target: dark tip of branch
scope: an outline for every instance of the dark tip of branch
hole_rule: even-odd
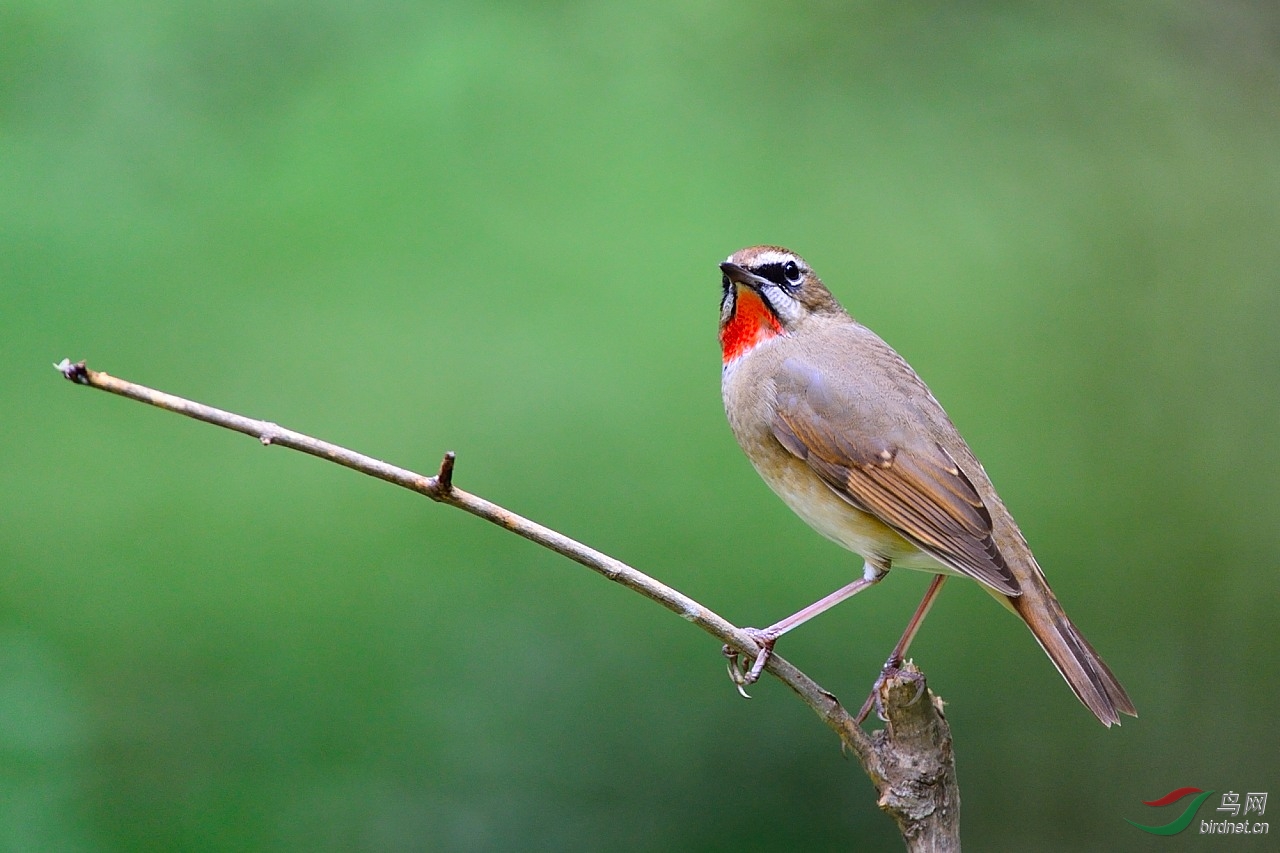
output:
[[[456,456],[453,450],[445,453],[436,479],[441,491],[446,493],[453,489],[452,479]]]
[[[88,374],[85,360],[73,363],[65,357],[62,361],[54,365],[63,375],[67,379],[78,384],[89,384]]]

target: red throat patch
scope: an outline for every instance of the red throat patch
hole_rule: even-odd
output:
[[[747,287],[738,287],[734,314],[730,320],[720,331],[720,340],[722,345],[723,363],[727,364],[752,349],[760,343],[782,333],[782,326],[757,292]]]

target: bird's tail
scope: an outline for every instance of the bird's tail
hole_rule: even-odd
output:
[[[1056,598],[1043,580],[1035,584],[1023,583],[1023,595],[1010,598],[1001,596],[1026,623],[1040,644],[1081,702],[1106,726],[1120,723],[1120,713],[1138,716],[1133,703],[1110,669],[1068,618]]]

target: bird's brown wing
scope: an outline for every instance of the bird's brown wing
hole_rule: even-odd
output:
[[[789,358],[778,383],[775,415],[771,425],[774,436],[791,453],[806,462],[833,492],[855,507],[871,514],[941,563],[1006,595],[1019,596],[1020,587],[995,544],[992,533],[992,517],[973,484],[949,453],[934,440],[908,438],[906,431],[857,419],[858,401],[841,399],[824,383],[819,373],[794,365]],[[853,423],[865,434],[853,437]]]

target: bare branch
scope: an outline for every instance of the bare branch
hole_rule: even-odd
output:
[[[274,424],[216,408],[133,383],[64,359],[55,367],[69,380],[257,438],[265,446],[282,446],[316,456],[407,489],[475,515],[564,556],[661,605],[727,645],[753,657],[761,651],[751,635],[693,599],[626,564],[588,546],[453,485],[455,453],[445,453],[437,475],[426,476]],[[907,687],[901,690],[903,678],[887,678],[881,690],[881,703],[889,721],[889,730],[870,738],[835,697],[782,657],[773,654],[765,667],[810,707],[856,756],[880,793],[879,805],[897,821],[910,850],[958,850],[958,803],[949,729],[940,712],[941,702],[925,689],[929,701],[919,701],[922,675],[907,679]],[[931,846],[916,846],[912,840],[928,839]]]

